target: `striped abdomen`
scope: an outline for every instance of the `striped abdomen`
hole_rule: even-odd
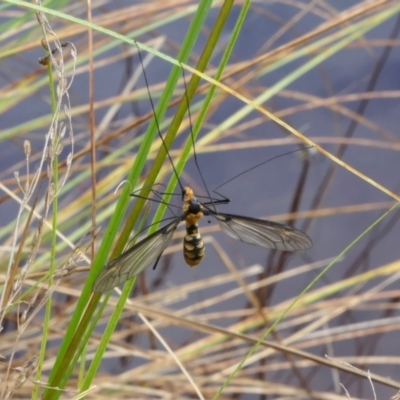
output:
[[[193,224],[186,220],[186,235],[184,239],[184,257],[187,264],[192,267],[197,265],[201,263],[204,257],[205,253],[205,247],[201,236],[198,230],[197,223]]]

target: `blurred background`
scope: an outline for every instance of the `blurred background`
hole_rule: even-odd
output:
[[[246,172],[217,190],[231,200],[219,211],[286,223],[306,232],[313,240],[312,250],[291,254],[270,251],[233,240],[206,219],[199,226],[207,246],[205,261],[193,270],[185,264],[182,253],[182,226],[154,271],[151,267],[139,278],[132,293],[135,306],[126,307],[94,384],[103,385],[104,393],[118,382],[112,398],[195,398],[199,396],[165,348],[136,314],[146,315],[183,364],[205,398],[211,398],[254,344],[233,334],[242,334],[256,341],[326,265],[395,204],[396,199],[313,148],[301,150],[308,145],[255,109],[257,103],[336,157],[395,194],[399,191],[400,6],[394,1],[263,1],[234,3],[205,73],[213,78],[241,15],[245,17],[221,81],[254,105],[248,105],[234,95],[218,87],[195,143],[198,164],[209,192],[239,174]],[[11,380],[10,368],[16,368],[39,351],[45,294],[41,289],[29,290],[36,282],[48,282],[52,230],[25,209],[24,199],[50,224],[53,216],[46,193],[50,187],[48,160],[53,160],[51,153],[59,152],[59,180],[55,263],[61,270],[70,260],[76,246],[85,252],[68,275],[55,283],[52,308],[57,325],[51,327],[42,380],[48,375],[90,265],[92,241],[96,250],[115,210],[123,182],[127,178],[153,114],[143,72],[144,68],[153,102],[157,105],[173,65],[166,60],[142,50],[143,64],[139,61],[137,48],[99,31],[93,31],[93,65],[89,64],[89,41],[87,27],[49,14],[47,19],[59,41],[71,43],[53,55],[62,67],[68,90],[58,118],[59,145],[57,149],[47,144],[52,118],[47,67],[37,61],[47,55],[41,44],[42,30],[34,11],[3,2],[1,17],[0,119],[1,159],[1,274],[3,283],[21,242],[22,246],[16,277],[22,276],[23,288],[16,290],[1,320],[5,334],[0,350],[5,359],[2,375]],[[400,388],[398,257],[399,211],[394,210],[347,251],[312,287],[266,339],[287,349],[260,346],[219,398],[261,399],[284,398],[346,398],[341,382],[352,398],[374,398],[371,384],[363,374],[374,373],[373,386],[378,399],[391,398]],[[176,59],[199,3],[191,1],[120,1],[92,1],[92,23],[133,39]],[[187,62],[194,69],[224,2],[213,2]],[[208,196],[193,158],[189,159],[180,180],[201,196]],[[191,76],[187,70],[174,91],[165,118],[159,123],[164,135]],[[86,2],[50,2],[45,6],[87,20]],[[171,148],[171,157],[176,163],[191,132],[188,114]],[[210,85],[203,79],[190,106],[191,124],[195,122]],[[141,186],[162,143],[156,134],[135,191]],[[115,303],[111,301],[87,347],[88,361]],[[150,224],[158,204],[149,201],[133,234]],[[14,398],[29,398],[32,382],[13,388]],[[171,163],[166,159],[156,182],[166,184],[171,174]],[[181,212],[179,187],[172,201],[176,216]],[[91,134],[95,145],[95,174],[91,173]],[[98,236],[90,234],[94,203]],[[353,372],[344,371],[343,362],[355,367]],[[90,69],[93,74],[93,97],[90,93]],[[300,350],[311,358],[294,353]]]

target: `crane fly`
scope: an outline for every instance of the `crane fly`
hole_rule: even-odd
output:
[[[139,242],[108,264],[96,279],[93,289],[94,292],[104,292],[122,284],[136,276],[150,265],[156,266],[159,259],[172,240],[175,230],[183,220],[186,224],[186,233],[183,244],[184,259],[189,266],[193,267],[201,263],[205,254],[205,247],[198,229],[198,221],[205,216],[211,216],[216,219],[222,231],[234,238],[243,242],[264,248],[285,251],[299,251],[309,249],[312,245],[312,241],[304,232],[285,225],[265,220],[230,214],[220,213],[209,207],[210,203],[202,203],[195,197],[191,188],[185,187],[182,193],[183,206],[181,215],[168,224]]]
[[[253,245],[269,249],[284,251],[299,251],[309,249],[312,245],[311,239],[301,231],[285,225],[265,220],[238,215],[221,213],[216,210],[215,204],[228,203],[230,199],[213,200],[209,197],[211,201],[202,203],[195,197],[192,189],[182,185],[159,129],[158,134],[170,160],[172,168],[178,180],[182,193],[182,214],[176,217],[166,225],[137,243],[105,266],[96,279],[93,288],[94,292],[101,293],[123,284],[137,275],[151,265],[155,268],[162,254],[172,241],[173,235],[179,224],[184,221],[186,225],[186,233],[183,244],[183,254],[186,262],[191,268],[201,263],[205,255],[205,247],[198,229],[198,221],[205,216],[210,216],[216,219],[222,231],[235,239]],[[157,127],[159,126],[151,97],[140,51],[138,47],[138,53],[144,76],[153,113]],[[201,178],[204,184],[204,180],[197,162],[195,148],[193,143],[194,159]],[[191,120],[188,106],[189,120]]]

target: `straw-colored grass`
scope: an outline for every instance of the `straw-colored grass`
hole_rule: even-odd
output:
[[[30,2],[6,0],[2,3],[0,112],[2,116],[1,228],[1,375],[0,398],[68,399],[303,398],[327,399],[388,398],[400,390],[398,346],[398,236],[396,204],[399,200],[396,155],[400,148],[398,127],[399,75],[393,61],[400,43],[398,36],[400,5],[394,1],[360,1],[340,11],[333,2],[178,2],[99,2],[88,5],[82,2]],[[92,293],[93,282],[102,268],[128,246],[132,238],[146,226],[151,234],[168,215],[165,203],[179,204],[177,178],[166,155],[167,147],[177,173],[200,194],[206,193],[193,162],[193,142],[202,172],[209,189],[246,170],[245,174],[219,190],[243,208],[231,212],[292,224],[308,233],[314,241],[314,249],[292,256],[245,247],[222,236],[214,224],[200,228],[208,249],[203,265],[190,270],[183,264],[181,229],[155,270],[128,282],[124,288],[103,296]],[[280,157],[251,171],[254,166],[305,144],[315,149]],[[163,202],[146,201],[155,191],[162,192]]]

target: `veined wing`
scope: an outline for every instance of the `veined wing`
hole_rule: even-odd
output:
[[[173,234],[182,218],[178,217],[170,223],[137,243],[107,265],[100,273],[96,279],[92,290],[97,293],[101,293],[109,290],[124,283],[137,275],[150,265],[156,263],[159,258],[165,249],[171,242]]]
[[[269,221],[231,214],[216,213],[208,209],[211,215],[216,218],[221,229],[223,231],[230,236],[243,242],[261,247],[283,251],[296,251],[309,249],[312,245],[311,239],[303,232],[285,225]]]

